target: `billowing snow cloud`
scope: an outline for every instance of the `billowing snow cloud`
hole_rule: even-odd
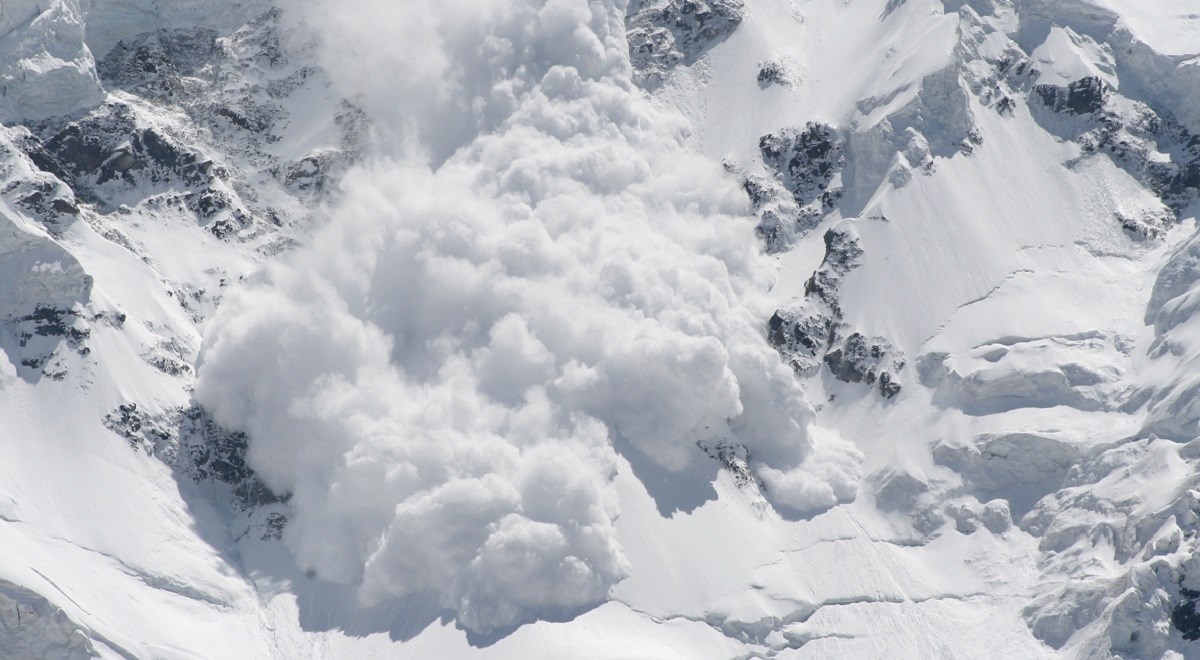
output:
[[[227,296],[206,337],[196,395],[221,423],[250,432],[249,462],[274,490],[292,493],[293,517],[284,537],[300,565],[330,580],[357,585],[365,602],[431,592],[470,630],[483,632],[600,603],[630,569],[615,536],[615,435],[667,470],[708,459],[696,444],[729,441],[746,445],[774,503],[803,512],[853,498],[859,478],[859,454],[836,440],[815,445],[806,429],[813,415],[794,378],[764,339],[769,268],[756,243],[741,192],[718,166],[687,151],[682,120],[653,110],[631,86],[620,0],[355,0],[315,11],[326,35],[326,64],[345,92],[358,98],[377,125],[377,156],[348,176],[329,224],[302,249]]]

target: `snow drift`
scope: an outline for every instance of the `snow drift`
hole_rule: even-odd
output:
[[[207,331],[195,396],[223,424],[250,433],[249,463],[276,492],[290,493],[294,516],[283,536],[301,566],[333,581],[356,585],[365,603],[419,594],[434,595],[467,629],[484,633],[543,616],[561,616],[601,602],[629,570],[612,525],[619,508],[612,482],[619,461],[613,442],[668,470],[680,471],[707,457],[699,447],[743,446],[770,500],[784,511],[807,512],[854,498],[861,457],[853,446],[836,440],[815,444],[807,429],[814,415],[794,377],[765,339],[770,268],[755,240],[744,197],[719,166],[687,151],[683,119],[653,110],[632,87],[621,0],[507,0],[398,3],[358,0],[333,12],[309,8],[326,29],[324,61],[338,85],[367,110],[376,128],[376,156],[349,175],[329,222],[304,248],[230,293]]]

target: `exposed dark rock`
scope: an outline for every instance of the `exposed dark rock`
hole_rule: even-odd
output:
[[[821,365],[821,357],[836,337],[836,331],[842,317],[842,311],[836,295],[842,276],[856,266],[862,251],[854,234],[842,228],[836,227],[826,232],[824,237],[826,248],[825,259],[805,284],[805,296],[791,305],[777,310],[768,323],[768,339],[799,373],[811,374]]]
[[[200,68],[209,63],[218,53],[217,32],[208,29],[194,28],[163,30],[142,34],[121,41],[97,62],[97,70],[107,86],[151,98],[173,97],[186,91],[184,78],[196,74]]]
[[[46,119],[15,130],[28,134],[15,142],[38,175],[18,189],[10,182],[0,192],[8,201],[27,210],[53,232],[70,224],[84,207],[105,217],[148,211],[163,216],[191,217],[218,239],[248,241],[264,238],[263,253],[276,253],[289,243],[271,231],[306,213],[306,205],[332,191],[332,183],[360,154],[368,124],[364,113],[348,103],[321,109],[334,112],[342,143],[324,146],[293,163],[281,162],[272,146],[289,123],[288,97],[301,88],[318,89],[327,82],[316,66],[292,66],[293,56],[311,60],[317,47],[316,42],[282,37],[281,11],[273,8],[226,36],[205,28],[166,29],[127,37],[100,58],[97,68],[107,87],[134,95],[110,95],[106,103],[78,115]],[[263,190],[264,177],[281,171],[287,190]],[[109,231],[113,240],[136,253],[136,244]],[[236,159],[216,158],[217,153],[238,154]],[[315,162],[319,171],[305,168]]]
[[[16,340],[16,346],[20,356],[20,364],[55,380],[61,380],[66,374],[63,364],[53,364],[60,355],[60,344],[82,356],[89,355],[90,349],[84,344],[90,335],[90,329],[85,319],[81,318],[76,310],[38,304],[31,313],[7,319],[4,324]]]
[[[823,238],[825,246],[825,254],[822,265],[827,266],[835,274],[839,276],[845,275],[860,265],[859,260],[863,253],[856,234],[846,231],[840,231],[835,228],[826,232]]]
[[[1004,116],[1012,116],[1017,103],[1010,97],[1004,96],[997,100],[994,107],[998,113]]]
[[[1180,578],[1180,600],[1176,603],[1171,612],[1170,619],[1173,627],[1180,631],[1184,640],[1191,641],[1200,640],[1200,611],[1195,607],[1200,599],[1200,591],[1189,589],[1183,586]]]
[[[807,234],[818,226],[823,216],[822,210],[810,207],[802,208],[795,202],[791,195],[778,181],[755,175],[743,177],[743,188],[751,201],[751,209],[759,219],[756,232],[763,241],[765,251],[769,253],[778,253],[790,249],[797,239]]]
[[[69,224],[79,215],[80,209],[71,190],[52,178],[36,180],[19,180],[10,183],[0,190],[0,194],[14,201],[16,205],[32,217],[40,219],[47,228],[53,230]]]
[[[712,444],[699,444],[700,448],[717,461],[728,471],[733,475],[735,483],[739,488],[753,487],[760,490],[764,488],[762,482],[753,472],[750,467],[751,457],[748,450],[742,445],[724,441],[720,441]]]
[[[1071,82],[1065,87],[1054,85],[1037,85],[1034,89],[1045,105],[1051,108],[1056,112],[1079,115],[1099,112],[1104,106],[1108,91],[1107,85],[1099,78],[1094,76],[1090,76]]]
[[[339,150],[328,150],[313,153],[301,159],[283,164],[272,169],[271,174],[287,188],[304,197],[311,197],[323,195],[333,191],[341,175],[349,164],[346,154]]]
[[[1034,116],[1050,131],[1063,138],[1078,142],[1086,155],[1107,155],[1113,162],[1159,195],[1170,212],[1117,217],[1118,222],[1136,239],[1157,238],[1176,220],[1175,216],[1200,197],[1200,137],[1191,135],[1170,113],[1130,99],[1115,103],[1120,94],[1097,77],[1086,77],[1065,86],[1037,85],[1034,90],[1044,106],[1055,113],[1049,117],[1035,112]]]
[[[857,332],[850,335],[836,347],[826,353],[824,360],[832,375],[843,382],[873,384],[877,382],[880,393],[886,398],[892,398],[901,391],[901,385],[894,381],[894,375],[904,367],[904,361],[896,356],[896,350],[887,340],[880,337],[868,338]]]
[[[246,463],[247,437],[243,433],[229,431],[214,423],[204,410],[196,406],[154,414],[145,413],[135,402],[121,405],[104,418],[105,426],[130,442],[132,447],[156,456],[173,467],[180,474],[196,482],[218,483],[229,487],[234,502],[240,509],[250,509],[284,501],[268,489]]]
[[[839,175],[845,164],[845,150],[834,129],[824,124],[809,122],[804,129],[789,128],[760,138],[759,147],[764,164],[776,174],[782,184],[793,196],[797,204],[803,207],[819,201],[822,210],[829,211],[840,197],[842,192],[840,187],[832,186],[835,176]]]
[[[193,407],[183,411],[183,419],[180,425],[180,457],[196,480],[215,480],[233,486],[236,499],[247,507],[272,503],[278,500],[245,463],[245,454],[247,447],[247,438],[244,433],[227,431],[214,423],[201,408]]]
[[[276,141],[277,137],[270,132],[274,127],[277,119],[282,113],[279,107],[271,104],[256,104],[252,100],[246,99],[237,104],[221,102],[210,104],[211,112],[208,116],[208,122],[226,129],[238,129],[249,133],[262,135],[266,142]]]
[[[120,102],[112,102],[99,107],[80,118],[61,125],[49,123],[42,126],[43,152],[47,160],[43,163],[47,170],[79,191],[88,192],[89,200],[115,206],[116,200],[113,191],[104,190],[106,184],[118,184],[117,189],[141,188],[151,191],[162,190],[172,185],[195,187],[209,184],[215,176],[222,174],[203,153],[183,145],[153,126],[141,121],[131,106]]]
[[[150,353],[143,356],[147,363],[154,367],[161,372],[168,375],[178,377],[184,377],[192,374],[192,367],[187,363],[175,357],[158,353]]]
[[[147,415],[134,403],[120,404],[117,409],[107,414],[103,421],[105,427],[129,441],[131,447],[150,453],[172,441],[175,436],[175,431],[172,424],[166,423],[162,419]]]
[[[262,526],[262,531],[260,539],[264,541],[276,541],[281,540],[283,530],[288,521],[288,515],[277,512],[271,512],[267,516]]]
[[[760,151],[764,164],[773,176],[747,175],[727,163],[727,168],[741,177],[744,189],[750,199],[752,209],[759,221],[756,231],[763,240],[767,252],[775,253],[787,250],[800,238],[816,227],[841,197],[840,173],[845,163],[844,148],[831,127],[821,124],[809,123],[803,130],[791,128],[760,138]]]
[[[635,82],[647,88],[658,87],[669,71],[677,66],[692,64],[705,52],[729,36],[742,22],[743,0],[633,0],[628,8],[626,21],[631,61],[634,71]]]
[[[830,315],[818,314],[799,314],[792,310],[777,310],[768,321],[768,337],[772,344],[792,358],[793,366],[803,372],[812,365],[808,363],[831,341],[836,323]]]
[[[4,182],[0,190],[0,196],[31,218],[36,220],[53,234],[59,234],[76,220],[80,213],[79,201],[69,186],[38,164],[54,161],[40,147],[40,143],[25,127],[4,127],[0,136],[0,182]]]
[[[110,213],[141,204],[157,209],[173,208],[182,213],[192,215],[215,235],[224,238],[255,226],[255,217],[246,196],[253,200],[253,189],[239,181],[243,175],[215,162],[198,144],[184,142],[128,102],[114,100],[75,119],[59,123],[45,122],[35,128],[39,137],[30,138],[29,157],[47,172],[68,185],[83,202],[95,205],[100,212]],[[66,197],[55,205],[67,211],[73,201]]]
[[[1168,210],[1160,213],[1145,212],[1134,216],[1119,214],[1115,217],[1124,230],[1132,237],[1139,240],[1155,239],[1165,235],[1166,231],[1176,222],[1176,215]]]
[[[233,208],[233,201],[229,194],[221,190],[215,190],[210,188],[201,191],[199,194],[189,197],[190,207],[194,209],[196,213],[206,218],[210,218]]]
[[[761,64],[756,78],[760,88],[766,89],[773,85],[779,85],[786,86],[790,82],[787,68],[782,63],[775,61],[769,61]]]
[[[902,389],[895,375],[906,365],[902,355],[890,342],[880,337],[867,337],[857,332],[841,337],[843,313],[837,296],[842,278],[859,265],[863,252],[853,231],[839,226],[827,231],[824,237],[826,249],[824,261],[806,283],[804,297],[776,311],[768,321],[768,339],[799,374],[812,375],[824,364],[833,377],[844,382],[874,385],[885,398],[894,398]]]

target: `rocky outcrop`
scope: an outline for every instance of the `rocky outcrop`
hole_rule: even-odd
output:
[[[1179,595],[1172,608],[1170,618],[1172,626],[1179,631],[1184,641],[1195,641],[1200,640],[1200,613],[1197,609],[1197,605],[1200,601],[1200,590],[1190,589],[1183,584],[1185,576],[1180,576],[1178,583]]]
[[[790,128],[760,137],[759,152],[767,175],[747,174],[729,163],[725,166],[740,178],[751,203],[752,211],[758,219],[757,232],[768,252],[777,253],[790,249],[796,241],[815,228],[835,206],[842,193],[840,178],[845,162],[844,148],[834,129],[825,124],[809,123],[804,129]]]
[[[147,398],[122,404],[103,417],[103,424],[131,445],[170,466],[185,494],[230,511],[231,535],[278,539],[287,520],[288,506],[246,466],[247,437],[218,427],[198,407],[161,409],[160,396],[182,395],[190,385],[198,326],[215,308],[225,286],[252,268],[257,259],[285,248],[360,153],[368,126],[364,113],[337,96],[316,62],[316,44],[298,34],[286,37],[280,10],[268,11],[239,29],[179,28],[129,34],[129,24],[94,66],[81,30],[63,22],[75,9],[75,0],[33,0],[0,5],[0,173],[0,363],[34,388],[48,385],[77,393],[107,389],[109,376],[154,385],[130,390]],[[0,656],[42,657],[42,649],[22,636],[39,625],[28,607],[19,610],[22,630],[0,628]],[[92,657],[95,652],[82,632],[72,648],[53,640],[44,657]],[[149,286],[128,318],[117,301],[142,284]],[[91,9],[127,18],[137,3],[96,3]],[[36,72],[14,55],[49,53]],[[0,618],[7,617],[6,592],[0,584]],[[27,6],[32,13],[17,20],[12,12]],[[62,49],[68,40],[78,57]]]
[[[846,161],[845,150],[833,127],[825,124],[810,122],[802,129],[791,127],[759,138],[759,148],[763,162],[775,175],[781,183],[792,195],[798,205],[805,208],[818,202],[820,210],[830,210],[839,198],[841,193],[837,181]]]
[[[198,483],[217,483],[228,487],[234,504],[242,510],[256,509],[281,502],[245,463],[248,438],[242,433],[229,431],[216,424],[204,410],[196,406],[151,414],[131,402],[119,406],[104,417],[103,422],[106,428],[126,439],[133,448],[155,456],[172,466],[180,476]]]
[[[768,338],[798,373],[812,374],[820,367],[825,350],[833,343],[837,327],[843,316],[837,294],[842,277],[857,266],[863,253],[856,235],[851,228],[839,225],[825,233],[825,256],[822,263],[805,284],[805,296],[794,303],[775,312],[768,322]]]
[[[92,204],[103,216],[140,207],[190,216],[220,239],[258,240],[308,214],[313,200],[332,191],[332,181],[358,157],[367,125],[361,111],[326,92],[325,100],[311,94],[307,98],[326,103],[305,110],[335,116],[340,135],[309,153],[276,149],[294,119],[285,102],[301,89],[328,86],[319,70],[296,62],[313,57],[314,43],[292,39],[284,46],[280,10],[274,8],[225,38],[207,27],[163,29],[122,39],[101,59],[97,68],[108,88],[120,91],[81,114],[35,119],[9,131],[24,131],[12,140],[32,166],[34,181],[8,186],[30,212],[40,218],[77,214],[79,203]]]
[[[836,379],[849,383],[864,383],[871,386],[878,381],[879,392],[886,398],[892,398],[901,391],[901,385],[894,381],[894,375],[904,367],[904,360],[895,356],[899,353],[887,340],[879,337],[869,338],[855,331],[838,345],[825,354],[824,361],[830,372]]]
[[[1200,196],[1200,136],[1194,135],[1171,114],[1141,101],[1123,96],[1099,78],[1093,76],[1078,79],[1066,85],[1036,85],[1033,90],[1041,108],[1033,114],[1052,133],[1080,143],[1085,156],[1104,155],[1156,193],[1165,205],[1159,212],[1145,213],[1135,217],[1117,217],[1123,227],[1135,237],[1158,238],[1176,221],[1176,214],[1184,210]]]
[[[176,140],[156,124],[155,120],[128,103],[114,102],[100,107],[77,120],[43,125],[38,142],[31,146],[32,153],[50,172],[85,194],[88,201],[112,208],[130,198],[130,194],[151,194],[179,188],[198,188],[214,185],[222,172],[207,155]]]
[[[104,214],[144,204],[176,209],[180,213],[191,215],[214,235],[221,238],[244,232],[248,235],[261,233],[264,223],[273,225],[268,210],[253,202],[253,192],[243,183],[246,176],[233,165],[219,162],[219,157],[210,154],[207,146],[178,135],[173,127],[135,103],[115,98],[79,118],[64,122],[52,121],[34,125],[32,137],[25,146],[31,159],[43,169],[68,185],[82,201],[93,204]]]
[[[778,61],[768,61],[760,64],[758,73],[756,79],[760,88],[765,89],[775,85],[783,86],[787,86],[791,84],[791,74],[786,65]]]
[[[1065,87],[1054,85],[1038,85],[1033,88],[1041,102],[1055,112],[1077,115],[1098,113],[1104,106],[1109,92],[1108,86],[1098,77],[1090,76],[1071,82]]]
[[[0,330],[0,346],[21,369],[23,375],[61,377],[62,367],[52,364],[60,352],[60,345],[66,343],[65,350],[85,352],[84,340],[88,337],[87,323],[82,319],[83,306],[89,300],[93,282],[77,260],[53,239],[38,228],[28,225],[18,216],[6,213],[4,205],[0,202]]]
[[[190,93],[194,95],[201,91],[195,76],[213,61],[220,51],[217,41],[219,33],[211,29],[197,27],[175,30],[161,30],[136,36],[120,42],[98,62],[98,72],[110,87],[127,91],[142,97],[162,100],[179,99]]]
[[[823,216],[820,211],[812,209],[802,209],[776,178],[754,174],[748,175],[733,169],[741,178],[743,188],[750,200],[752,211],[757,218],[756,234],[762,239],[764,248],[769,253],[780,253],[788,250],[800,239],[818,226]]]
[[[627,11],[627,34],[635,81],[641,86],[652,89],[660,86],[667,75],[675,66],[692,64],[705,52],[728,37],[742,22],[743,0],[633,0]]]
[[[10,204],[13,209],[38,223],[53,235],[58,234],[77,220],[80,214],[80,203],[71,188],[57,177],[41,169],[29,156],[29,152],[36,152],[36,138],[24,127],[0,127],[0,197]]]
[[[843,336],[843,313],[838,297],[842,277],[858,266],[863,253],[856,234],[850,226],[842,224],[827,231],[824,238],[826,248],[824,261],[806,283],[804,297],[776,311],[768,321],[768,338],[798,373],[809,376],[818,372],[823,363],[834,378],[847,383],[863,383],[876,386],[881,395],[889,399],[897,395],[902,388],[896,377],[905,364],[901,353],[884,338],[866,336],[855,331]]]

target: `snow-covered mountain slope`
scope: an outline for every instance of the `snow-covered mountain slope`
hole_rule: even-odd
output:
[[[1191,440],[1197,435],[1185,349],[1163,336],[1185,294],[1197,187],[1195,47],[1183,54],[1173,30],[1188,31],[1192,21],[1079,3],[813,3],[793,7],[751,5],[744,23],[700,65],[676,72],[655,98],[690,115],[699,149],[745,176],[759,210],[764,234],[781,254],[774,338],[805,375],[813,399],[827,399],[817,420],[856,442],[866,455],[866,481],[890,529],[907,526],[924,563],[970,567],[969,576],[1004,580],[1010,601],[987,589],[959,589],[966,613],[986,602],[978,631],[1008,649],[1018,638],[1045,643],[1020,654],[1159,656],[1171,650],[1188,655],[1192,601],[1187,566],[1193,551]],[[802,625],[828,653],[852,653],[864,633],[847,620],[812,618]],[[889,620],[915,644],[932,643],[931,627],[898,606],[872,605],[877,626]],[[884,377],[903,386],[897,396],[881,398],[859,384]],[[783,81],[760,90],[760,72],[773,64]],[[994,622],[1005,612],[1027,630],[1003,629]],[[773,201],[791,192],[796,206]],[[1013,555],[984,547],[998,542]],[[951,538],[965,546],[946,553]]]
[[[265,0],[0,0],[0,548],[0,655],[7,657],[370,657],[657,658],[812,657],[1200,657],[1200,403],[1200,238],[1200,5],[1192,0],[537,0],[273,3]]]

